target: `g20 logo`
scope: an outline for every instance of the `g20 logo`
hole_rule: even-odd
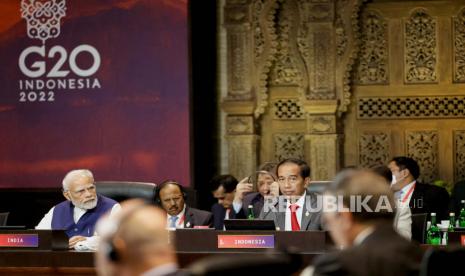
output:
[[[32,78],[36,78],[44,76],[51,78],[67,77],[70,72],[69,70],[65,70],[62,68],[65,63],[68,63],[69,67],[74,74],[81,77],[88,77],[94,74],[99,69],[101,62],[101,58],[99,53],[94,46],[83,44],[85,45],[80,45],[73,49],[69,55],[64,47],[58,45],[54,46],[47,52],[45,46],[32,46],[25,49],[21,52],[19,59],[19,67],[22,73],[28,77]],[[92,65],[88,68],[80,68],[76,61],[79,56],[84,53],[89,53],[92,57]],[[35,61],[29,68],[26,63],[27,58],[32,55],[39,56],[42,60]],[[54,58],[58,55],[58,61],[54,64],[48,64],[47,58]]]

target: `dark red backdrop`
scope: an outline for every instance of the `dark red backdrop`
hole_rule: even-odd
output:
[[[27,47],[43,45],[40,40],[29,38],[26,34],[26,23],[20,16],[20,0],[1,0],[0,5],[0,187],[34,187],[59,186],[66,171],[75,168],[88,168],[93,170],[97,180],[126,180],[159,182],[166,178],[178,179],[183,185],[189,185],[189,126],[187,0],[66,0],[66,16],[62,19],[60,36],[46,40],[47,49],[55,45],[61,45],[70,53],[77,45],[90,44],[100,52],[101,66],[92,78],[99,78],[102,89],[67,89],[62,91],[55,89],[55,102],[20,102],[19,80],[30,79],[19,70],[18,61],[21,52]],[[28,66],[41,57],[30,55]],[[57,58],[48,60],[48,69],[56,63]],[[66,78],[79,78],[72,73]],[[87,66],[83,55],[83,68]],[[66,63],[62,69],[70,69]]]

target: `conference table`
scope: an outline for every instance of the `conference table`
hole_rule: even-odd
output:
[[[180,266],[184,268],[196,261],[209,256],[261,256],[265,254],[283,254],[281,250],[288,250],[298,253],[302,258],[304,264],[309,264],[315,256],[325,253],[333,247],[327,232],[321,231],[296,232],[274,231],[219,231],[207,229],[179,229],[172,232],[171,240],[175,243]],[[13,235],[36,235],[37,239],[34,247],[0,247],[0,275],[95,275],[94,258],[94,252],[79,252],[67,249],[67,239],[61,231],[33,230],[0,230],[0,243],[4,234],[8,237],[16,237]]]

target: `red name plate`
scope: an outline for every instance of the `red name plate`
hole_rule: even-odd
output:
[[[218,248],[274,248],[274,235],[218,235]]]
[[[38,247],[39,245],[39,241],[38,234],[0,234],[0,247]]]
[[[465,235],[461,235],[461,245],[464,245],[465,247]]]

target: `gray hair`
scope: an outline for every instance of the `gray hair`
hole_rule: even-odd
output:
[[[70,185],[73,181],[83,177],[89,178],[93,180],[95,180],[91,171],[87,169],[78,169],[76,170],[71,170],[71,171],[67,173],[62,182],[63,188],[64,191],[68,191]]]

